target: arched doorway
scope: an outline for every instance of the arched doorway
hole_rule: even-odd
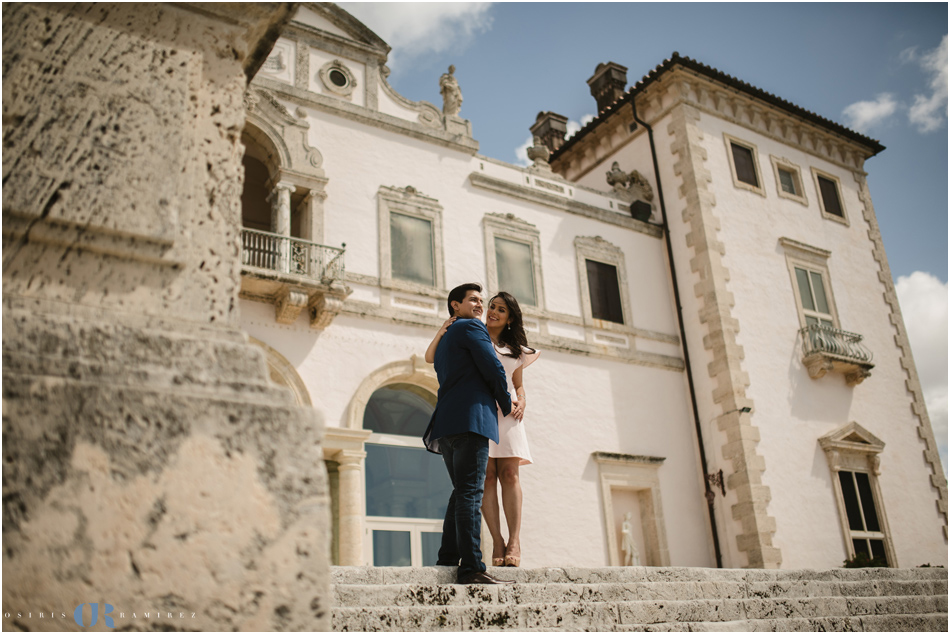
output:
[[[381,386],[372,393],[364,410],[363,429],[372,432],[365,444],[365,479],[366,531],[364,550],[367,562],[377,566],[424,566],[435,565],[441,540],[442,523],[452,487],[441,457],[426,451],[422,446],[421,439],[436,403],[436,395],[426,388],[411,383],[397,382]]]

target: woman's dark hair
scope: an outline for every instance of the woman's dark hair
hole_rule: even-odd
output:
[[[507,356],[518,358],[522,355],[523,348],[527,348],[532,354],[535,350],[528,347],[526,334],[524,330],[522,312],[516,298],[512,295],[504,291],[500,291],[489,300],[489,307],[494,299],[501,299],[506,305],[508,309],[508,322],[499,335],[499,343],[508,347],[510,353],[502,353]]]

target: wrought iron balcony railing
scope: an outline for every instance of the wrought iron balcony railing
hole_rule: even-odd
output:
[[[303,276],[329,286],[335,281],[342,281],[344,276],[344,249],[322,245],[297,238],[270,233],[247,228],[242,228],[242,264],[271,271]]]
[[[870,371],[873,367],[872,359],[874,355],[861,343],[863,336],[827,326],[825,325],[808,325],[800,330],[802,341],[803,361],[812,379],[819,379],[829,371],[844,374],[848,385],[857,385],[870,375]]]
[[[871,362],[873,355],[861,342],[863,338],[861,335],[823,325],[811,325],[801,329],[803,352],[804,356],[819,352],[828,353],[864,364]]]

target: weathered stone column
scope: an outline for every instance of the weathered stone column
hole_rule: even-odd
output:
[[[3,4],[3,498],[3,613],[66,614],[63,618],[4,619],[4,628],[61,630],[90,626],[72,619],[78,605],[101,601],[97,629],[256,630],[329,630],[328,503],[322,452],[323,425],[313,410],[296,407],[289,392],[270,383],[262,352],[240,330],[237,310],[240,275],[243,98],[246,86],[296,8],[287,4],[9,4]],[[113,625],[104,624],[105,602],[113,607]]]
[[[271,232],[289,238],[291,234],[291,194],[295,189],[294,185],[284,182],[279,182],[274,187],[268,199],[272,206],[271,221]],[[286,239],[279,242],[279,271],[286,273],[290,271],[290,243]]]
[[[338,462],[339,482],[339,564],[343,566],[364,566],[363,549],[363,536],[364,518],[362,482],[363,467],[366,455],[365,451],[344,450],[337,453],[333,458]]]

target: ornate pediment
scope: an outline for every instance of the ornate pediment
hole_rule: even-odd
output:
[[[820,438],[819,443],[824,448],[833,446],[871,452],[881,452],[886,444],[856,422],[852,422],[845,426]]]
[[[819,444],[825,452],[832,471],[849,470],[868,471],[876,475],[880,474],[880,455],[884,448],[885,443],[856,422],[852,422],[839,429],[819,438]]]

